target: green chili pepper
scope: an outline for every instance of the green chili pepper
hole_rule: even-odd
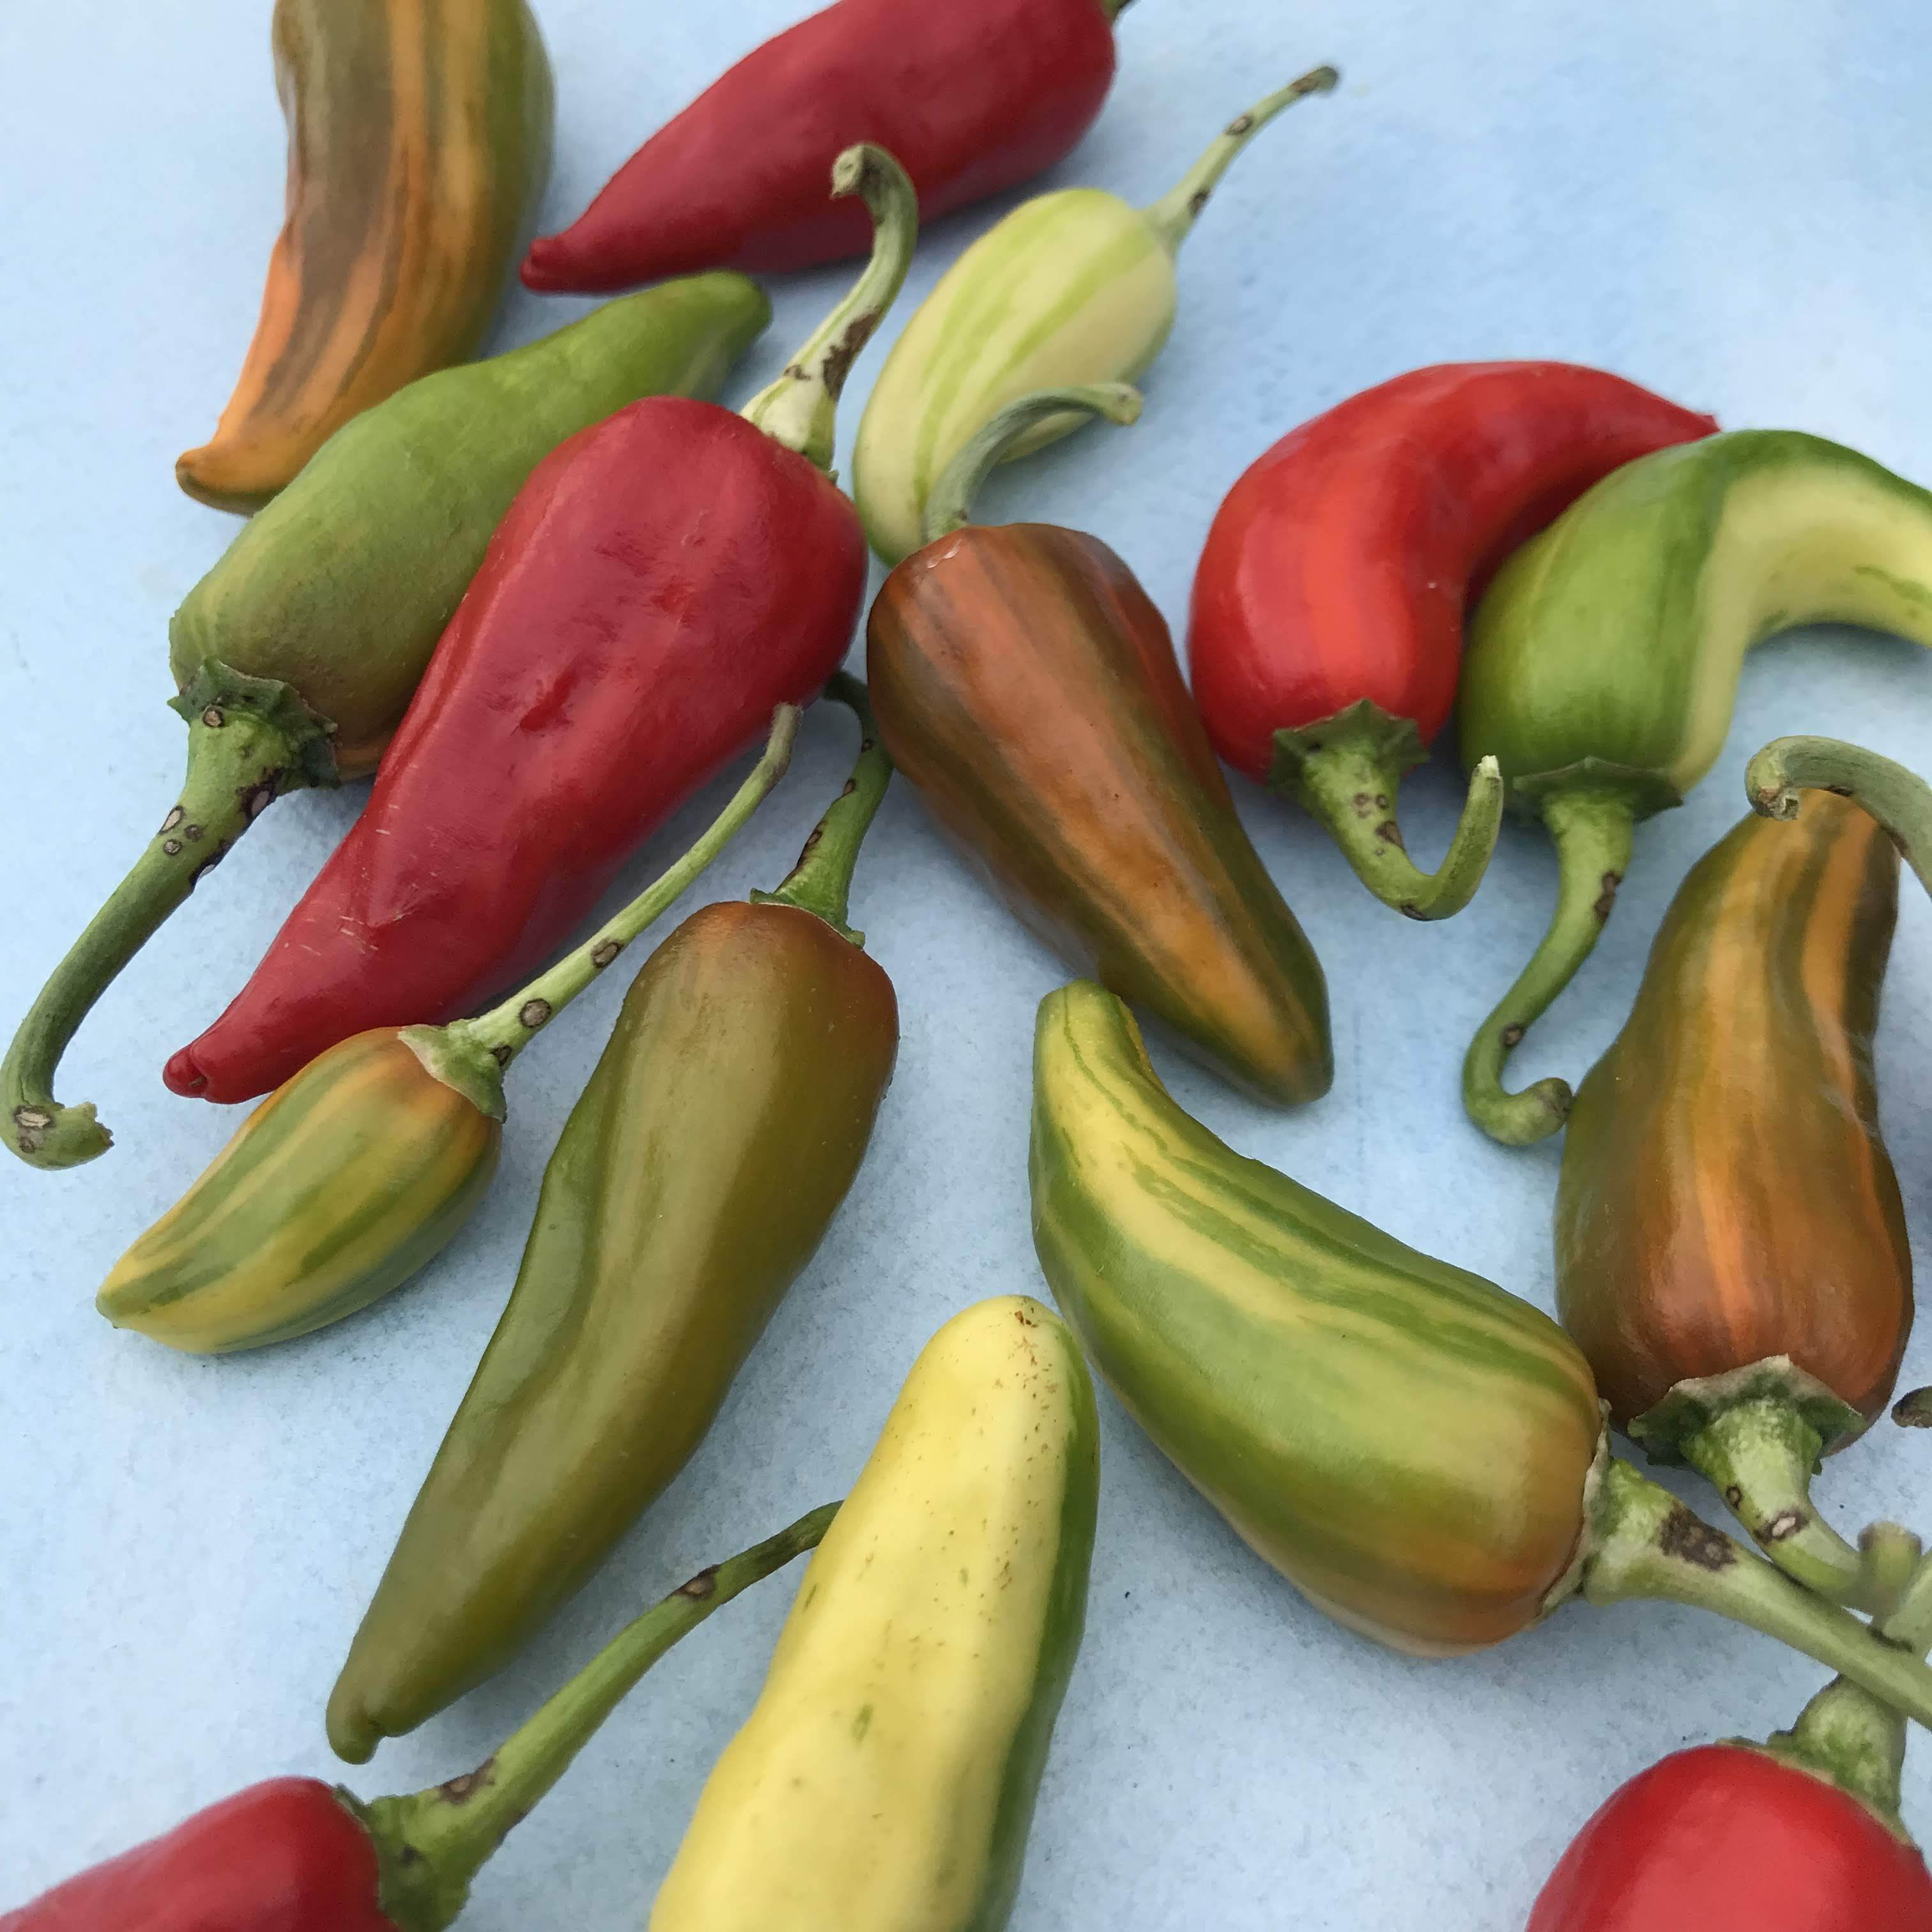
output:
[[[1036,1025],[1030,1171],[1035,1244],[1046,1279],[1095,1365],[1144,1430],[1252,1547],[1327,1613],[1376,1640],[1421,1654],[1451,1654],[1508,1639],[1575,1595],[1598,1604],[1648,1597],[1703,1606],[1779,1638],[1932,1724],[1932,1670],[1890,1648],[1849,1612],[1815,1596],[1606,1452],[1590,1367],[1573,1342],[1547,1317],[1482,1278],[1418,1253],[1258,1162],[1239,1156],[1174,1104],[1155,1075],[1128,1010],[1100,986],[1083,981],[1047,997]]]
[[[1790,831],[1749,817],[1692,868],[1658,933],[1633,1010],[1616,1040],[1579,1088],[1565,1140],[1556,1219],[1557,1306],[1594,1370],[1612,1418],[1660,1462],[1692,1464],[1708,1478],[1773,1560],[1814,1589],[1875,1611],[1859,1554],[1822,1521],[1808,1493],[1820,1457],[1856,1439],[1889,1400],[1912,1322],[1912,1264],[1898,1185],[1880,1132],[1871,1049],[1897,908],[1898,854],[1878,824],[1852,804],[1826,796]]]
[[[712,861],[785,770],[799,712],[779,706],[766,754],[719,817],[676,866],[557,964],[488,1015],[441,1027],[388,1028],[355,1036],[319,1056],[262,1102],[179,1202],[123,1254],[98,1294],[97,1308],[109,1321],[189,1353],[226,1353],[292,1338],[353,1313],[415,1274],[452,1239],[488,1189],[505,1115],[502,1072],[530,1039],[579,993]]]
[[[371,771],[398,723],[503,514],[538,460],[568,436],[646,394],[711,396],[770,316],[764,293],[742,276],[720,272],[668,284],[607,305],[548,338],[500,357],[427,376],[348,422],[248,525],[183,602],[170,625],[170,660],[190,741],[184,788],[140,859],[47,980],[0,1064],[6,1145],[34,1166],[62,1168],[98,1157],[112,1142],[90,1103],[62,1106],[51,1084],[61,1055],[94,1001],[274,798]]]
[[[1336,70],[1324,66],[1268,97],[1229,124],[1172,192],[1143,210],[1104,190],[1078,188],[1036,197],[1015,210],[962,254],[906,326],[880,371],[860,427],[853,457],[854,494],[875,550],[891,565],[919,548],[927,499],[955,458],[1005,406],[1041,389],[1133,379],[1152,364],[1166,342],[1177,315],[1177,254],[1228,166],[1258,132],[1294,101],[1336,86]],[[1036,424],[1004,453],[1010,461],[1067,434],[1088,418],[1072,410]]]
[[[1556,910],[1534,956],[1471,1042],[1462,1075],[1466,1108],[1486,1132],[1508,1144],[1531,1144],[1561,1127],[1572,1098],[1568,1084],[1552,1077],[1512,1094],[1501,1085],[1505,1060],[1592,950],[1628,868],[1636,823],[1681,801],[1716,759],[1730,724],[1743,655],[1770,634],[1802,623],[1839,621],[1894,632],[1932,646],[1932,496],[1850,449],[1796,431],[1736,431],[1658,452],[1612,473],[1508,561],[1478,606],[1462,668],[1460,718],[1464,760],[1497,758],[1517,812],[1544,820],[1556,844],[1561,873]]]
[[[648,1922],[652,1932],[997,1932],[1009,1922],[1052,1732],[1082,1636],[1098,1488],[1097,1427],[1089,1373],[1066,1326],[1038,1303],[1016,1295],[980,1303],[948,1322],[922,1351],[862,1472],[802,1580],[756,1708],[715,1766]]]
[[[809,1262],[858,1171],[896,1057],[898,1012],[892,983],[843,922],[852,867],[892,768],[874,740],[862,686],[842,675],[831,690],[860,716],[865,741],[853,782],[828,813],[789,882],[749,904],[713,904],[688,919],[652,956],[627,995],[619,1024],[553,1154],[514,1292],[410,1515],[330,1700],[328,1734],[339,1755],[360,1762],[382,1736],[406,1732],[502,1667],[597,1569],[616,1542],[693,1454],[786,1290]]]

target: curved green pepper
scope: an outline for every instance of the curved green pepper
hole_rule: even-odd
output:
[[[752,904],[713,904],[691,916],[654,952],[626,995],[618,1025],[552,1154],[515,1288],[409,1516],[328,1702],[328,1736],[340,1756],[361,1762],[382,1736],[405,1733],[502,1668],[597,1570],[615,1543],[689,1460],[785,1292],[810,1261],[859,1170],[896,1057],[898,1016],[892,982],[842,923],[851,863],[891,771],[868,728],[859,770],[787,886]],[[867,718],[860,688],[834,686]]]
[[[1735,431],[1658,452],[1612,473],[1510,559],[1484,596],[1474,619],[1462,675],[1459,718],[1464,761],[1496,757],[1518,812],[1544,820],[1556,844],[1561,872],[1557,908],[1536,954],[1472,1040],[1464,1064],[1464,1102],[1472,1118],[1500,1142],[1528,1144],[1558,1130],[1572,1099],[1566,1082],[1548,1078],[1512,1094],[1500,1084],[1507,1058],[1592,950],[1628,868],[1636,824],[1680,801],[1717,758],[1729,725],[1743,655],[1773,633],[1805,622],[1842,622],[1894,632],[1932,646],[1932,495],[1850,449],[1797,431]]]
[[[994,1932],[1009,1922],[1051,1735],[1082,1639],[1098,1496],[1097,1424],[1088,1372],[1066,1326],[1039,1303],[1016,1295],[977,1304],[941,1328],[916,1362],[869,1460],[803,1577],[756,1708],[715,1766],[648,1922],[652,1932]]]
[[[189,737],[184,788],[134,866],[49,978],[0,1063],[0,1101],[6,1145],[34,1166],[61,1168],[93,1160],[111,1144],[91,1104],[58,1106],[51,1083],[61,1055],[94,1001],[268,806],[281,795],[373,771],[512,499],[542,457],[572,434],[646,394],[710,396],[770,320],[770,302],[745,277],[720,272],[665,285],[604,306],[554,334],[508,354],[427,376],[346,422],[250,523],[183,602],[170,624],[170,662]]]
[[[1101,987],[1083,981],[1048,996],[1036,1024],[1030,1169],[1035,1247],[1052,1291],[1096,1367],[1141,1426],[1254,1550],[1327,1613],[1374,1639],[1420,1654],[1451,1654],[1508,1639],[1574,1596],[1594,1604],[1653,1597],[1709,1609],[1791,1643],[1918,1718],[1932,1724],[1932,1672],[1705,1522],[1604,1448],[1592,1372],[1575,1344],[1549,1318],[1483,1279],[1418,1253],[1264,1165],[1238,1156],[1177,1106],[1158,1081],[1128,1010]]]
[[[1592,1366],[1614,1420],[1660,1462],[1691,1464],[1707,1476],[1772,1558],[1811,1588],[1874,1610],[1858,1554],[1821,1520],[1808,1492],[1819,1458],[1856,1438],[1889,1400],[1912,1322],[1912,1263],[1898,1186],[1880,1131],[1871,1047],[1897,908],[1898,854],[1876,822],[1852,804],[1826,796],[1790,832],[1748,817],[1692,868],[1660,929],[1629,1019],[1577,1091],[1564,1148],[1555,1226],[1558,1309]]]
[[[928,499],[956,458],[1006,406],[1039,390],[1135,378],[1154,363],[1171,333],[1178,308],[1177,255],[1219,182],[1249,142],[1285,109],[1308,94],[1332,90],[1339,76],[1324,66],[1270,94],[1229,124],[1172,191],[1144,210],[1099,189],[1074,188],[1037,196],[1014,210],[961,255],[909,322],[882,368],[860,425],[853,455],[853,494],[877,554],[895,565],[919,547]],[[1036,424],[1003,453],[1010,461],[1070,433],[1088,418],[1070,410]]]

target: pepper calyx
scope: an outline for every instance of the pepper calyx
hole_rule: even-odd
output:
[[[286,748],[289,764],[261,804],[293,789],[336,788],[342,782],[333,746],[336,725],[309,707],[292,686],[282,680],[258,677],[238,672],[216,658],[204,658],[188,683],[166,702],[191,728],[198,724],[211,730],[220,730],[246,716],[278,734]]]
[[[1816,1474],[1822,1460],[1855,1441],[1869,1426],[1865,1418],[1822,1382],[1781,1354],[1710,1376],[1682,1379],[1648,1409],[1631,1420],[1625,1432],[1644,1447],[1651,1462],[1670,1467],[1695,1464],[1693,1441],[1726,1414],[1748,1407],[1767,1405],[1793,1417],[1816,1441],[1808,1472]]]
[[[500,1122],[507,1118],[501,1066],[490,1054],[464,1036],[458,1028],[416,1025],[399,1029],[398,1037],[415,1055],[431,1076],[469,1101],[487,1117]]]
[[[1414,920],[1431,920],[1452,916],[1467,905],[1484,876],[1500,830],[1506,790],[1494,757],[1478,760],[1449,850],[1434,873],[1424,873],[1409,860],[1396,815],[1400,777],[1428,756],[1414,721],[1391,714],[1364,698],[1309,726],[1278,728],[1273,734],[1274,752],[1267,781],[1268,789],[1295,801],[1328,831],[1361,882],[1382,902]]]
[[[1613,798],[1628,811],[1634,824],[1683,804],[1683,792],[1664,773],[1654,769],[1630,766],[1589,756],[1564,766],[1507,778],[1510,807],[1517,815],[1532,820],[1547,818],[1546,802],[1553,798],[1586,791]]]

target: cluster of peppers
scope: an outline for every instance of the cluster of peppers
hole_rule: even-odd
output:
[[[1645,814],[1678,802],[1723,740],[1744,652],[1773,630],[1817,619],[1932,638],[1932,498],[1856,453],[1796,432],[1718,432],[1711,421],[1604,372],[1549,362],[1444,365],[1357,395],[1282,439],[1237,483],[1215,519],[1194,590],[1190,694],[1170,634],[1126,563],[1094,537],[1053,526],[974,526],[973,498],[994,467],[1096,416],[1126,422],[1174,325],[1174,257],[1247,142],[1294,101],[1334,86],[1318,68],[1238,117],[1168,194],[1139,209],[1084,188],[1023,203],[941,280],[887,358],[858,434],[850,499],[830,477],[834,410],[850,364],[898,293],[918,220],[1021,182],[1063,156],[1099,112],[1124,0],[844,0],[758,50],[651,140],[564,233],[536,241],[522,264],[531,288],[610,292],[661,278],[529,349],[451,368],[476,351],[525,232],[548,166],[550,88],[542,45],[523,0],[466,9],[277,0],[274,46],[292,125],[288,220],[271,266],[261,324],[215,438],[180,460],[181,480],[212,502],[257,512],[171,627],[171,664],[190,737],[183,791],[127,880],[56,972],[0,1064],[8,1142],[43,1166],[92,1160],[109,1144],[91,1106],[62,1106],[51,1078],[89,1004],[272,800],[374,771],[368,807],[226,1010],[166,1070],[173,1090],[214,1101],[268,1095],[182,1202],[128,1250],[98,1304],[118,1324],[197,1352],[243,1349],[308,1332],[400,1285],[452,1239],[488,1185],[504,1121],[503,1070],[564,1004],[599,976],[722,848],[783,773],[800,706],[824,689],[852,708],[862,748],[796,868],[750,902],[689,917],[646,964],[547,1171],[518,1282],[399,1538],[328,1711],[331,1742],[358,1762],[507,1665],[693,1454],[856,1177],[890,1077],[898,1037],[891,984],[845,922],[852,870],[895,766],[1015,914],[1086,977],[1044,1003],[1035,1039],[1033,1226],[1042,1270],[1067,1319],[1021,1298],[983,1304],[936,1336],[916,1366],[852,1498],[692,1582],[467,1778],[364,1806],[326,1786],[282,1780],[219,1807],[0,1922],[25,1929],[122,1923],[109,1910],[136,1883],[212,1887],[182,1925],[231,1922],[412,1928],[449,1922],[470,1876],[658,1654],[737,1590],[823,1538],[756,1710],[718,1765],[650,1922],[701,1928],[1003,1923],[1077,1642],[1094,1526],[1095,1423],[1082,1348],[1146,1430],[1250,1545],[1315,1604],[1400,1648],[1449,1655],[1504,1640],[1571,1600],[1696,1604],[1767,1632],[1839,1673],[1798,1720],[1764,1748],[1725,1744],[1670,1760],[1617,1794],[1552,1878],[1531,1931],[1623,1932],[1695,1897],[1735,1918],[1746,1886],[1810,1930],[1932,1924],[1932,1882],[1896,1816],[1903,1713],[1932,1724],[1932,1561],[1890,1525],[1846,1544],[1809,1495],[1820,1460],[1856,1439],[1891,1400],[1912,1316],[1899,1192],[1876,1118],[1871,1042],[1904,852],[1928,876],[1932,793],[1895,766],[1825,740],[1767,748],[1749,818],[1691,874],[1618,1041],[1575,1094],[1551,1078],[1505,1091],[1502,1074],[1595,941]],[[1237,819],[1216,755],[1294,797],[1328,828],[1365,884],[1419,919],[1460,910],[1486,868],[1505,808],[1541,819],[1562,866],[1558,904],[1537,955],[1471,1046],[1464,1096],[1472,1117],[1515,1144],[1568,1124],[1556,1221],[1560,1326],[1235,1153],[1181,1112],[1154,1075],[1129,1003],[1246,1090],[1286,1106],[1318,1098],[1334,1077],[1321,965]],[[707,399],[769,317],[744,269],[784,270],[873,251],[858,284],[783,374],[734,416]],[[481,1018],[579,926],[640,839],[769,729],[765,755],[704,838],[626,910]],[[1433,872],[1407,855],[1396,806],[1453,706],[1470,772],[1468,797]],[[1761,1556],[1609,1455],[1606,1418],[1656,1460],[1708,1477]],[[1688,1863],[1648,1820],[1715,1805],[1736,1828]],[[869,544],[892,567],[866,622],[868,688],[838,670],[860,611]],[[1805,1846],[1820,1889],[1801,1918],[1779,1858]]]

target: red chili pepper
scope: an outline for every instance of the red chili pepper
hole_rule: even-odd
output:
[[[476,1874],[512,1828],[554,1784],[605,1718],[664,1652],[722,1604],[818,1544],[837,1511],[827,1504],[752,1549],[700,1573],[632,1623],[474,1772],[408,1796],[364,1802],[316,1780],[290,1777],[260,1783],[205,1808],[160,1837],[83,1872],[0,1918],[0,1932],[440,1932],[459,1916]]]
[[[1502,808],[1500,778],[1479,772],[1450,854],[1436,875],[1423,874],[1406,857],[1394,810],[1400,774],[1421,760],[1454,703],[1466,611],[1505,556],[1603,477],[1641,454],[1712,433],[1717,424],[1612,375],[1574,364],[1527,362],[1444,364],[1412,371],[1360,393],[1292,432],[1254,463],[1226,497],[1213,524],[1194,584],[1190,652],[1194,693],[1218,752],[1239,770],[1296,799],[1326,826],[1369,889],[1412,916],[1443,917],[1466,904],[1485,868]]]
[[[1905,1751],[1904,1720],[1895,1711],[1840,1678],[1816,1694],[1792,1729],[1760,1745],[1737,1740],[1676,1752],[1622,1785],[1589,1820],[1564,1856],[1533,1906],[1526,1932],[1932,1932],[1932,1875],[1899,1818],[1899,1773]],[[1920,1564],[1918,1540],[1888,1523],[1868,1530],[1864,1545],[1875,1576],[1889,1573],[1902,1599],[1882,1628],[1888,1640],[1918,1654],[1932,1634],[1932,1564]]]
[[[856,511],[828,478],[836,396],[846,369],[898,289],[916,230],[911,186],[888,154],[860,147],[840,159],[837,193],[860,193],[880,219],[878,251],[858,285],[786,373],[740,417],[701,400],[649,398],[571,439],[538,466],[507,514],[382,764],[367,807],[224,1014],[165,1068],[173,1091],[233,1102],[270,1090],[338,1041],[372,1028],[454,1018],[540,965],[588,913],[626,857],[676,806],[766,731],[774,705],[809,699],[838,666],[850,642],[866,586],[866,548]]]
[[[895,153],[910,173],[927,220],[1024,182],[1066,156],[1099,113],[1115,70],[1112,20],[1128,0],[842,0],[756,49],[644,144],[568,229],[533,242],[521,271],[524,284],[536,291],[609,292],[708,265],[783,273],[861,254],[866,236],[856,211],[825,206],[821,184],[831,157],[854,142],[874,142]]]

